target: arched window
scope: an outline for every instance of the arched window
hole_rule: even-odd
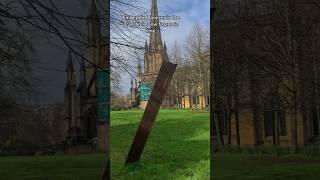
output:
[[[313,117],[312,120],[312,131],[313,129],[312,135],[319,135],[319,112],[317,111],[320,111],[316,109],[318,108],[313,108],[312,117]]]
[[[279,111],[278,112],[279,124],[280,128],[279,126],[280,130],[280,136],[285,136],[287,135],[286,126],[286,116],[285,111],[281,110]]]
[[[272,136],[274,136],[274,126],[275,118],[275,114],[273,110],[265,110],[264,113],[263,118],[264,116],[265,136],[265,137]]]

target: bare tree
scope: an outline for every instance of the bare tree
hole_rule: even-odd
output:
[[[186,48],[187,55],[191,61],[193,67],[191,73],[195,74],[194,75],[194,78],[192,83],[194,84],[194,92],[195,92],[197,96],[202,98],[202,101],[200,98],[198,103],[195,103],[200,105],[200,108],[203,108],[207,97],[209,92],[208,81],[209,83],[209,31],[207,30],[199,24],[195,24],[189,36],[187,37]]]
[[[313,77],[307,69],[311,67],[316,67],[312,60],[316,54],[305,47],[317,48],[317,44],[314,38],[319,24],[316,17],[317,12],[313,6],[307,1],[300,2],[292,0],[287,1],[257,1],[251,4],[245,2],[231,5],[219,17],[219,30],[216,35],[215,39],[220,43],[216,45],[215,54],[215,61],[221,60],[223,62],[215,63],[221,66],[214,72],[215,76],[215,87],[220,86],[215,93],[216,98],[220,98],[230,111],[235,113],[237,142],[239,145],[239,110],[245,108],[249,105],[252,109],[253,116],[254,138],[255,143],[259,143],[263,138],[263,129],[268,133],[266,128],[262,127],[263,118],[260,114],[264,111],[269,111],[273,113],[272,131],[273,141],[274,145],[279,145],[280,128],[281,124],[280,120],[284,111],[291,112],[291,124],[292,146],[295,153],[298,147],[297,136],[297,124],[299,113],[306,114],[312,103],[314,96],[307,90],[317,89],[317,74],[313,73]],[[302,119],[302,130],[305,131],[307,116]],[[228,141],[230,141],[230,118],[227,122],[228,130]],[[218,71],[223,68],[226,68],[228,73]],[[220,19],[224,16],[232,17],[230,18]],[[232,63],[238,68],[232,68]],[[218,81],[224,81],[224,84],[219,83]],[[313,53],[313,58],[309,56]]]

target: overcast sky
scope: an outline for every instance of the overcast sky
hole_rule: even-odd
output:
[[[52,36],[49,42],[45,39],[35,39],[33,43],[34,47],[36,51],[35,57],[40,63],[41,68],[34,69],[34,73],[36,78],[40,79],[39,86],[38,90],[40,91],[38,99],[38,103],[44,104],[63,103],[64,99],[65,72],[68,53],[68,49],[58,37]],[[69,1],[61,0],[55,0],[56,4],[59,9],[66,14],[75,16],[79,16],[86,17],[89,11],[87,8],[90,7],[90,1],[68,0]],[[80,31],[85,32],[86,20],[80,20],[75,22],[74,21],[74,26],[78,27]],[[78,68],[78,58],[74,56],[74,65],[77,70]]]

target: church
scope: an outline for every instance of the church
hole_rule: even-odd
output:
[[[149,42],[145,41],[144,51],[143,70],[141,64],[142,63],[138,62],[136,76],[135,80],[131,81],[130,95],[131,107],[138,107],[141,109],[145,109],[151,93],[153,85],[157,77],[158,73],[163,61],[170,61],[168,55],[166,43],[162,41],[160,23],[158,18],[151,18],[151,23],[150,29]],[[203,92],[204,87],[199,85],[195,85],[185,81],[185,83],[179,83],[174,80],[176,75],[180,73],[184,73],[184,69],[179,67],[179,63],[175,73],[175,74],[168,89],[168,91],[164,100],[161,107],[164,108],[184,108],[182,109],[196,108],[205,109],[209,104],[209,95],[205,95]],[[151,7],[151,17],[158,17],[158,7],[157,0],[152,0]]]
[[[88,37],[86,61],[83,57],[80,64],[80,81],[77,86],[71,50],[69,52],[66,70],[66,82],[64,90],[64,95],[65,117],[64,117],[66,129],[65,140],[67,145],[80,144],[86,144],[91,141],[99,141],[99,148],[104,150],[106,146],[105,142],[106,132],[104,123],[99,122],[97,115],[98,102],[97,101],[97,86],[96,77],[98,69],[96,65],[100,67],[105,66],[104,58],[106,55],[106,43],[100,31],[100,19],[95,2],[93,0],[87,19],[87,35]]]

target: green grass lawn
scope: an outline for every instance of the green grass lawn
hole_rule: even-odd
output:
[[[209,179],[209,113],[192,111],[176,111],[162,110],[159,114],[144,151],[140,163],[125,168],[124,163],[142,115],[142,111],[124,111],[111,113],[111,141],[111,163],[113,179],[138,180],[142,180],[157,179],[161,180],[172,179],[183,179],[205,180]],[[213,154],[212,173],[215,180],[242,180],[246,179],[253,180],[301,180],[310,179],[318,180],[320,176],[320,158],[309,158],[301,156],[279,156],[217,153]],[[89,154],[91,155],[49,156],[17,157],[0,157],[0,180],[92,180],[99,179],[102,173],[105,162],[105,158],[104,154]]]
[[[120,111],[111,113],[111,162],[112,174],[114,179],[139,180],[160,179],[158,180],[173,179],[209,179],[209,112],[160,110],[156,122],[144,150],[140,163],[124,168],[124,163],[142,115],[143,111]],[[103,154],[93,154],[89,155],[55,156],[15,157],[4,157],[0,158],[0,180],[23,179],[55,180],[70,179],[89,179],[99,179],[105,163],[105,158]]]
[[[300,156],[280,156],[256,155],[234,154],[229,154],[213,154],[212,169],[212,174],[215,180],[280,180],[316,180],[320,179],[320,159]]]
[[[104,156],[100,154],[94,155],[87,155],[65,156],[45,156],[23,157],[0,157],[0,180],[85,180],[98,179],[102,171],[102,167],[104,166],[104,161],[103,163]]]
[[[114,178],[117,179],[200,179],[209,179],[209,173],[209,116],[209,112],[183,111],[177,111],[163,110],[159,112],[156,122],[146,145],[139,165],[123,169],[123,165],[142,115],[142,111],[120,112],[112,112],[111,116],[112,122],[112,151],[111,149],[112,157],[111,162]]]

